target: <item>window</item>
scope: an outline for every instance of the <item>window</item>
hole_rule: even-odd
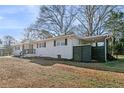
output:
[[[44,47],[46,47],[46,42],[44,42]]]
[[[60,46],[60,42],[58,40],[56,46]]]
[[[61,46],[65,46],[65,42],[63,41],[61,41]]]
[[[34,48],[33,50],[33,54],[36,54],[36,50]]]
[[[104,46],[104,42],[98,42],[96,43],[92,43],[92,46],[96,47],[97,46]]]
[[[43,47],[42,46],[41,42],[39,45],[39,48]]]
[[[98,42],[98,46],[104,46],[104,42]]]
[[[46,47],[46,42],[42,42],[44,43],[39,43],[37,44],[37,48]]]
[[[32,50],[34,47],[33,43],[31,46]]]
[[[54,46],[63,46],[67,45],[67,39],[63,39],[65,40],[56,40],[58,41],[54,40]]]
[[[20,50],[20,46],[15,46],[15,50]]]
[[[46,42],[42,42],[44,43],[41,43],[41,47],[46,47]]]

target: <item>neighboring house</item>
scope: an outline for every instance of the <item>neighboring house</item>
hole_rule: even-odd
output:
[[[0,56],[4,56],[4,48],[2,47],[0,47]]]
[[[77,61],[86,61],[95,60],[99,60],[99,58],[105,61],[107,60],[107,52],[108,54],[107,47],[107,42],[111,37],[106,35],[102,36],[83,37],[76,36],[75,34],[70,34],[72,35],[64,35],[50,38],[38,41],[31,41],[14,45],[13,46],[13,55],[15,56],[32,57],[45,57],[60,58],[69,59],[73,59]],[[96,43],[97,41],[97,45]]]
[[[2,44],[2,41],[0,39],[0,56],[3,56],[4,54],[4,48]]]
[[[0,56],[10,56],[11,55],[11,51],[8,49],[4,47],[0,47]]]

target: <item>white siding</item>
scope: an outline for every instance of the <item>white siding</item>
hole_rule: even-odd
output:
[[[74,37],[71,37],[67,38],[67,44],[67,45],[58,46],[54,46],[54,40],[50,40],[46,41],[46,47],[37,48],[37,44],[35,42],[35,46],[34,49],[36,49],[36,54],[34,55],[35,54],[31,55],[32,56],[46,57],[50,57],[57,58],[59,54],[60,56],[61,54],[61,58],[72,59],[73,55],[73,46],[77,46],[79,44],[79,40]],[[57,39],[57,41],[62,41],[66,39],[66,38],[60,38],[62,39]],[[16,54],[20,53],[20,51],[17,51],[17,50],[13,52]],[[30,55],[29,53],[27,56],[30,56]]]
[[[61,46],[54,46],[54,40],[47,41],[46,43],[46,47],[38,48],[37,47],[36,51],[37,56],[52,57],[55,58],[59,57],[56,55],[61,55],[62,59],[63,58],[71,59],[73,56],[73,47],[74,45],[78,45],[79,43],[77,39],[71,38],[67,38],[67,45]],[[56,41],[61,41],[66,39],[59,39]]]

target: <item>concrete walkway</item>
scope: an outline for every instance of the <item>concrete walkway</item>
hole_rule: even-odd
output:
[[[12,56],[0,56],[0,58],[12,58]]]

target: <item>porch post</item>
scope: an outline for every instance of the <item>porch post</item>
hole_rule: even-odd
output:
[[[104,42],[105,52],[105,60],[107,63],[107,42],[106,37]]]

